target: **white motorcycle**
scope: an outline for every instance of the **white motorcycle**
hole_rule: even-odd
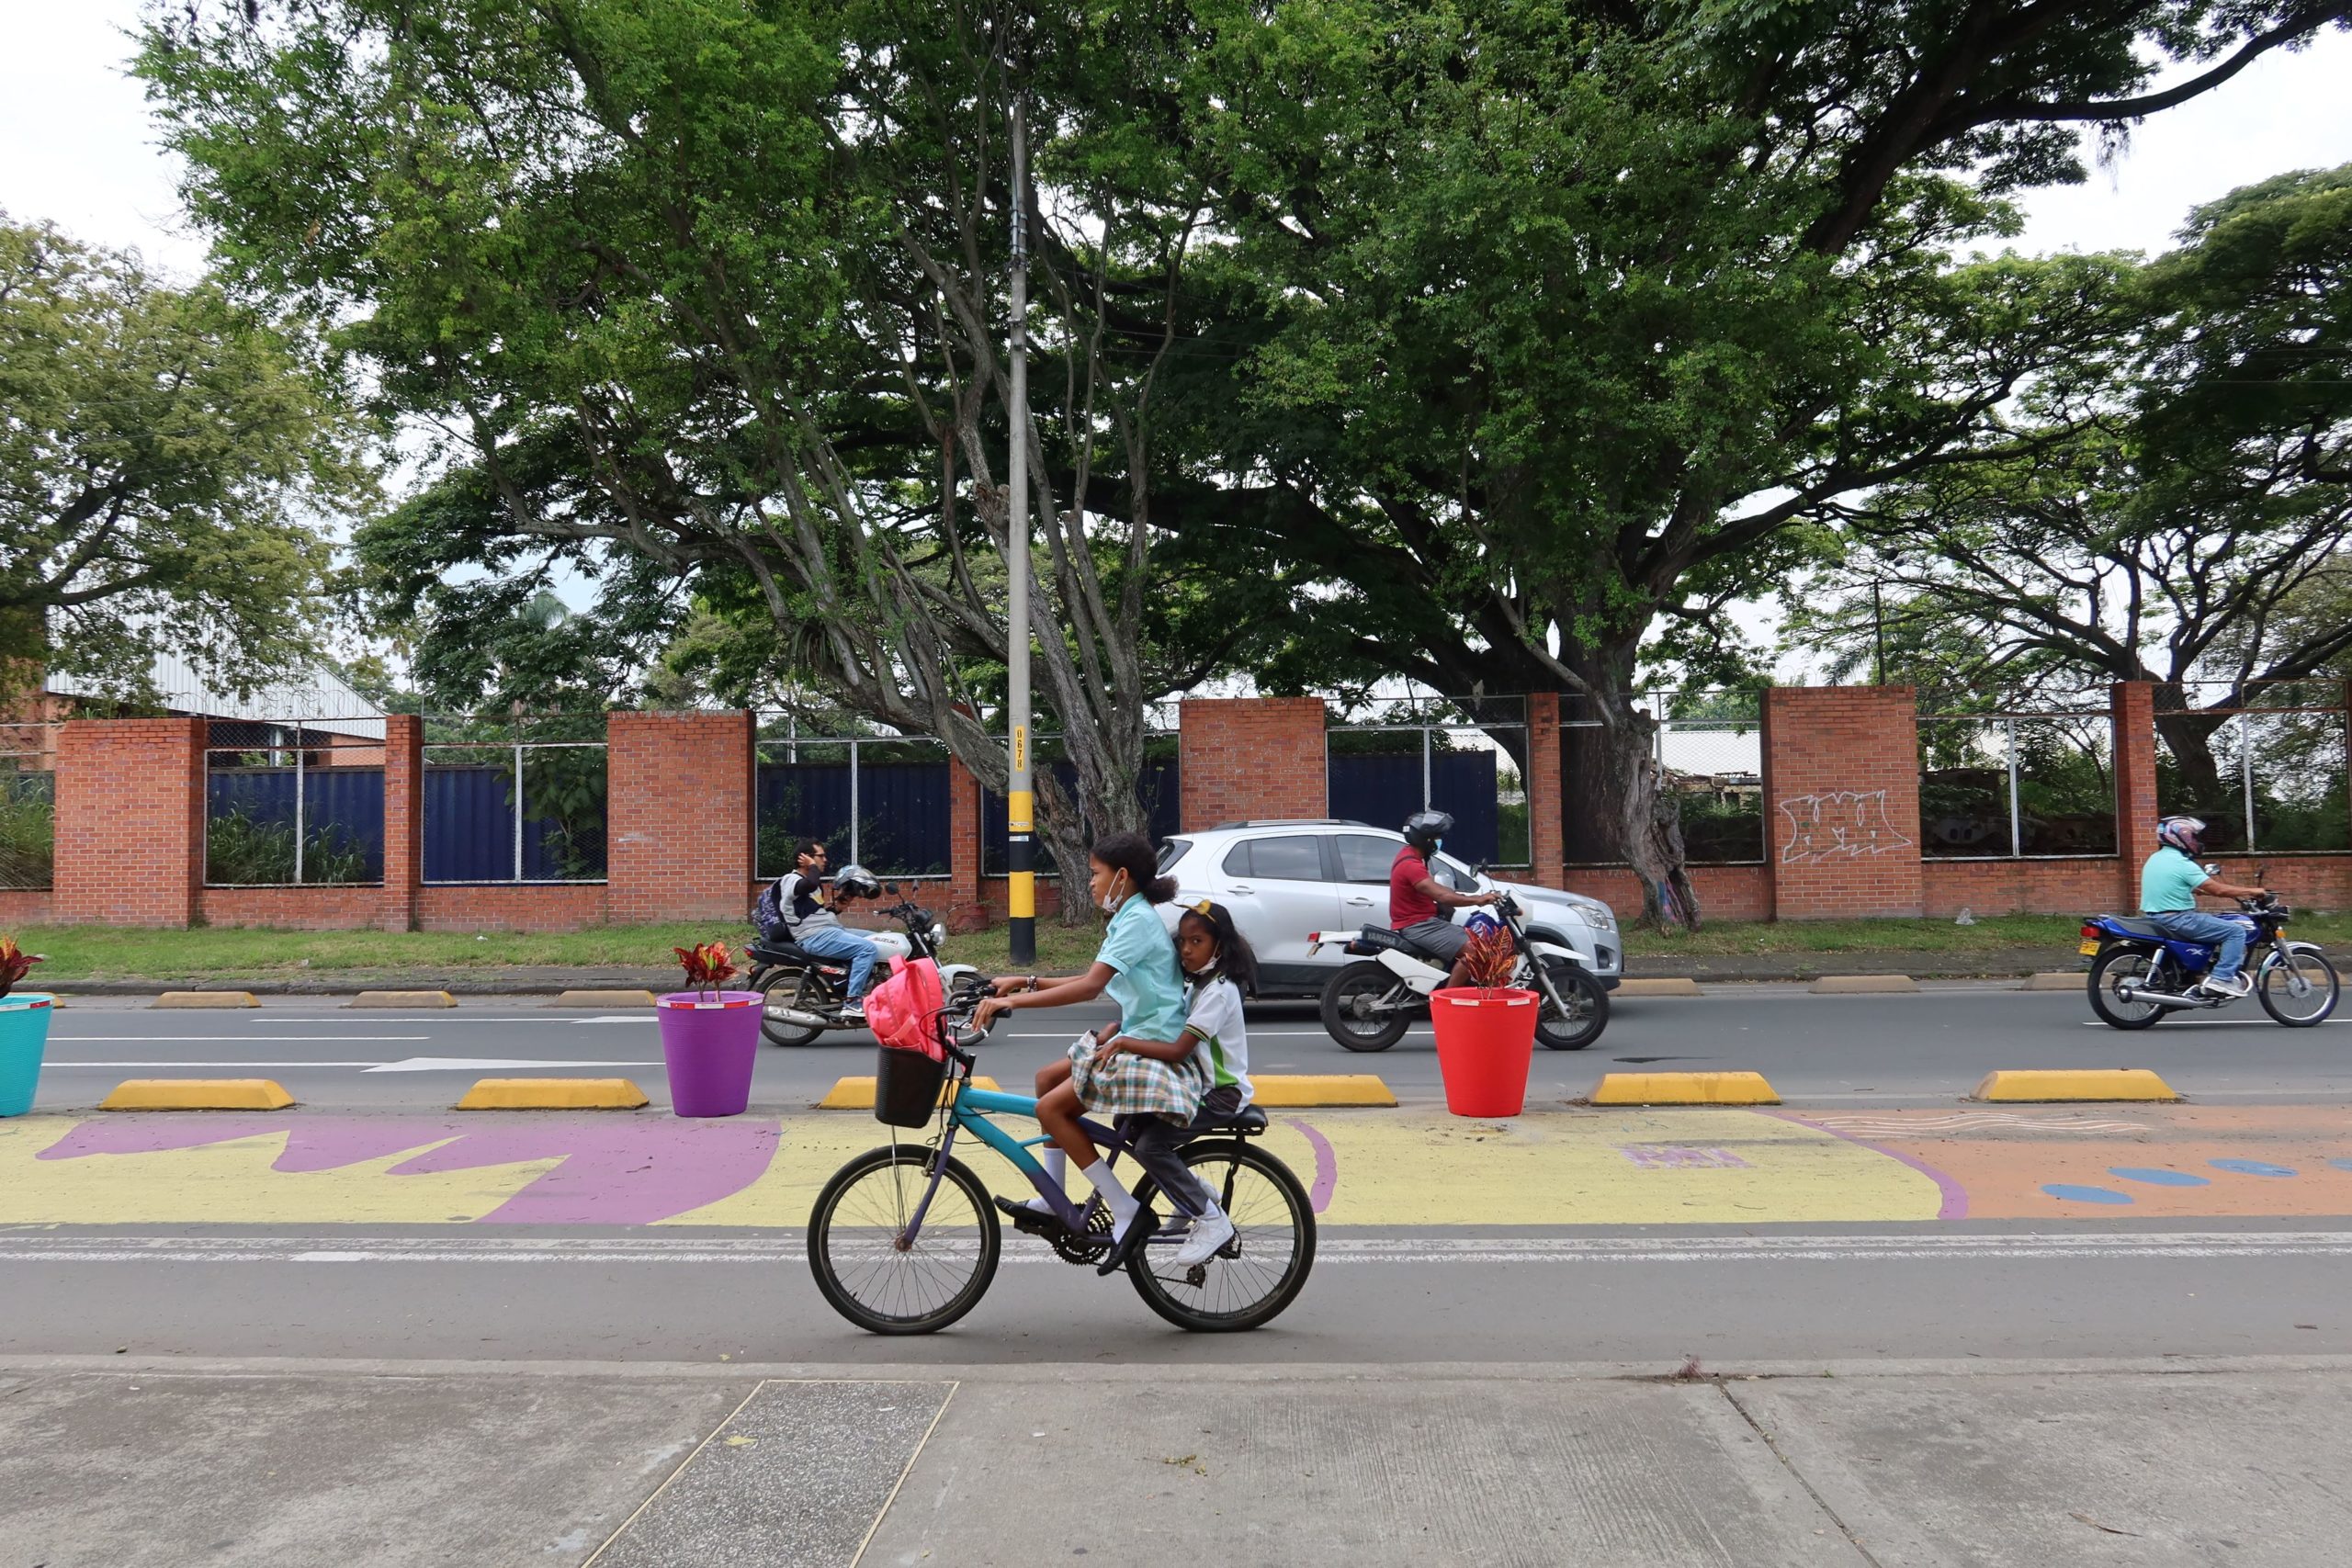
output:
[[[1307,938],[1310,954],[1328,942],[1343,943],[1345,952],[1366,959],[1338,970],[1325,987],[1320,1003],[1323,1026],[1340,1045],[1356,1053],[1385,1050],[1400,1039],[1417,1017],[1427,1015],[1430,995],[1447,983],[1450,972],[1394,931],[1368,924],[1356,932],[1311,932]],[[1542,999],[1536,1030],[1538,1041],[1554,1050],[1582,1050],[1600,1036],[1610,1015],[1608,991],[1591,970],[1592,959],[1553,928],[1526,926],[1518,903],[1505,892],[1491,908],[1511,934],[1521,957],[1511,985],[1538,993]]]

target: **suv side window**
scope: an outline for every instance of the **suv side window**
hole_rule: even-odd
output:
[[[1233,845],[1221,863],[1221,874],[1229,876],[1246,876],[1251,874],[1250,840],[1241,840]]]
[[[1265,878],[1298,881],[1321,881],[1326,880],[1319,839],[1312,834],[1248,840],[1244,846],[1249,852],[1249,874]],[[1227,856],[1227,870],[1233,869],[1233,857]]]
[[[1401,846],[1397,841],[1361,834],[1342,834],[1333,836],[1340,861],[1341,881],[1352,884],[1387,886],[1395,856]]]

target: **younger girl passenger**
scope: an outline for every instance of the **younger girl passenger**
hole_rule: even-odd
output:
[[[1196,1065],[1165,1063],[1141,1054],[1104,1050],[1103,1043],[1123,1032],[1148,1041],[1175,1041],[1184,1030],[1183,993],[1173,944],[1154,906],[1173,897],[1174,881],[1156,876],[1157,856],[1143,836],[1128,832],[1105,839],[1090,852],[1090,893],[1111,918],[1102,946],[1086,974],[1041,988],[1035,976],[1001,977],[975,1016],[983,1030],[1002,1011],[1083,1003],[1107,992],[1120,1009],[1120,1020],[1074,1043],[1067,1059],[1048,1065],[1037,1074],[1038,1121],[1055,1143],[1044,1161],[1048,1177],[1060,1182],[1067,1160],[1074,1161],[1112,1213],[1114,1246],[1099,1271],[1112,1273],[1157,1229],[1159,1220],[1125,1190],[1078,1123],[1080,1108],[1109,1113],[1139,1112],[1189,1124],[1208,1082]]]
[[[1234,1225],[1216,1202],[1215,1195],[1182,1159],[1180,1151],[1194,1129],[1204,1129],[1212,1118],[1229,1116],[1250,1102],[1255,1091],[1248,1075],[1248,1048],[1241,1000],[1256,983],[1255,954],[1224,907],[1205,898],[1184,910],[1175,937],[1180,963],[1190,979],[1185,1028],[1177,1043],[1168,1043],[1121,1037],[1105,1051],[1128,1050],[1166,1062],[1189,1060],[1204,1063],[1211,1086],[1202,1099],[1199,1116],[1189,1127],[1157,1119],[1139,1119],[1129,1141],[1137,1160],[1173,1201],[1194,1217],[1188,1238],[1173,1258],[1179,1268],[1204,1262],[1234,1237]]]

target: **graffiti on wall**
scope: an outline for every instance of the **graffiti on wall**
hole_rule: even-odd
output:
[[[1782,798],[1777,806],[1789,829],[1778,856],[1782,863],[1813,863],[1838,858],[1883,854],[1910,846],[1913,840],[1899,831],[1888,818],[1886,790],[1837,791]]]

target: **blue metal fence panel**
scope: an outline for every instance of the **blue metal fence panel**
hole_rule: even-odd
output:
[[[1485,750],[1433,752],[1430,759],[1430,806],[1453,816],[1456,827],[1446,837],[1446,852],[1473,865],[1492,863],[1498,854],[1499,830],[1496,752]],[[1331,816],[1393,829],[1423,807],[1422,757],[1418,753],[1398,755],[1332,754],[1329,761],[1327,807]]]
[[[310,846],[324,844],[341,850],[357,849],[366,856],[366,880],[381,881],[384,841],[384,779],[381,768],[345,767],[297,770],[288,767],[213,772],[208,776],[208,817],[218,818],[238,812],[254,822],[293,827],[298,777],[303,793],[304,829]]]
[[[1146,761],[1137,781],[1137,796],[1147,814],[1147,831],[1156,845],[1181,831],[1180,765],[1176,761]],[[983,874],[993,876],[1007,874],[1007,811],[1003,799],[985,790],[982,798]],[[1052,773],[1066,795],[1076,794],[1078,779],[1075,764],[1064,761],[1053,764]],[[1050,852],[1039,838],[1037,869],[1046,874],[1057,871]]]
[[[890,876],[946,875],[950,868],[951,828],[950,769],[948,762],[876,762],[860,759],[857,774],[857,856],[871,872]],[[760,876],[771,877],[791,869],[795,841],[808,837],[824,840],[836,866],[846,861],[851,851],[851,769],[846,762],[762,763],[756,772]]]
[[[506,772],[494,767],[475,765],[429,765],[423,770],[423,879],[428,883],[507,882],[514,881],[514,820]]]

